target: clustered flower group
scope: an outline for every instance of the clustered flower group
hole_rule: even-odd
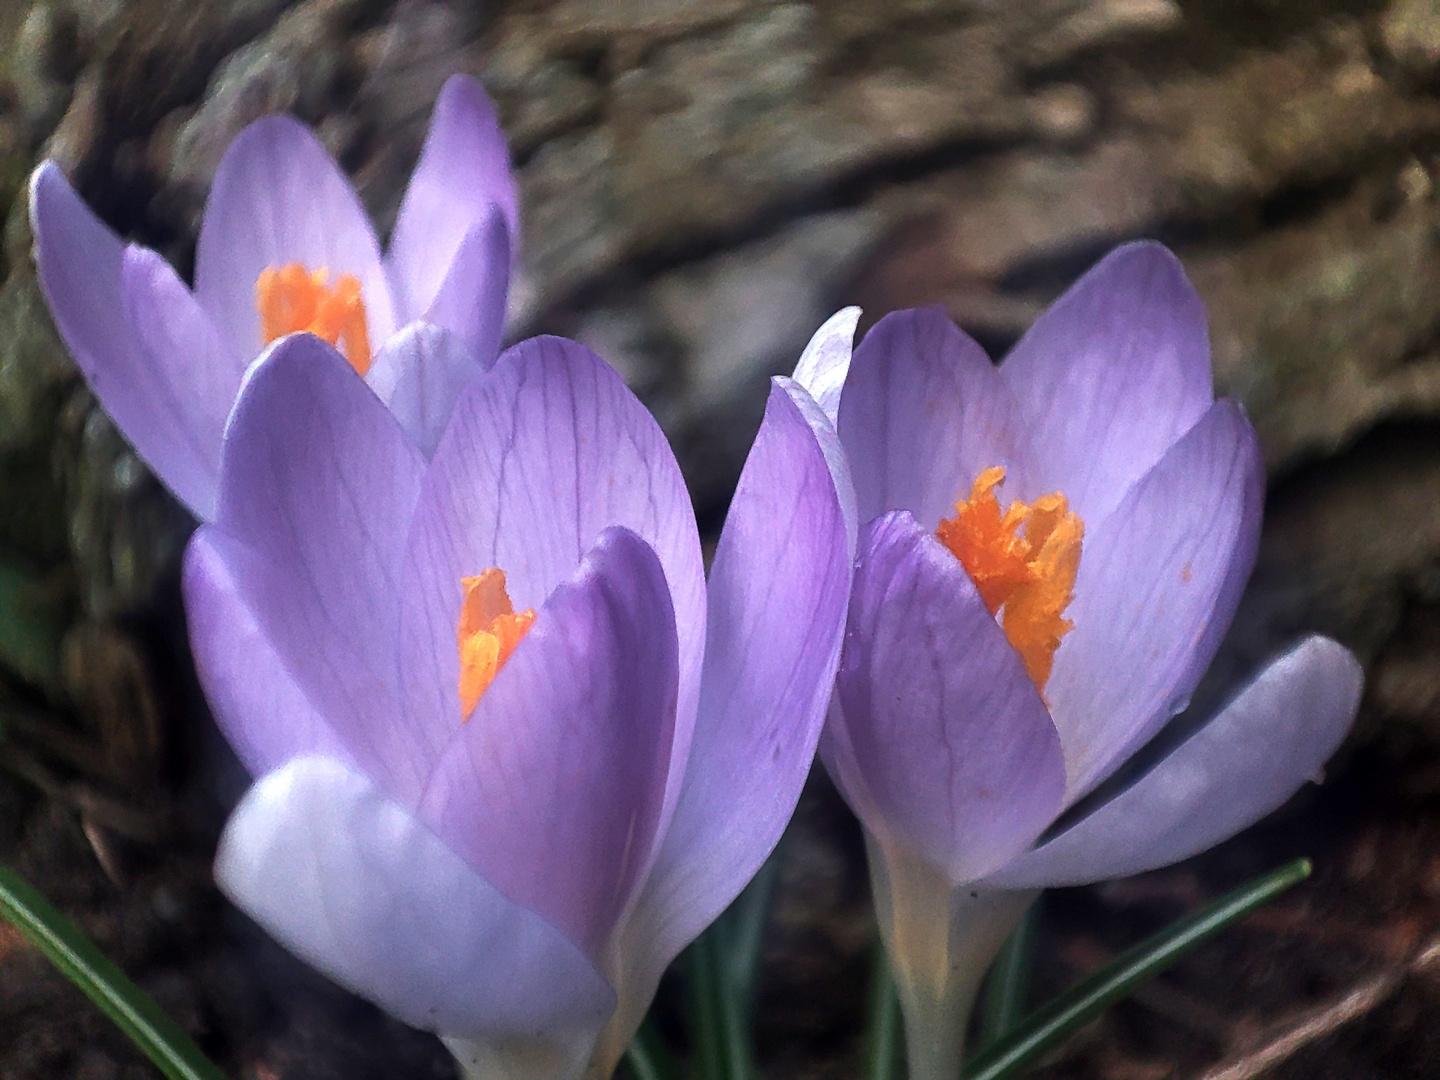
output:
[[[640,1023],[666,967],[741,891],[779,840],[816,752],[865,828],[879,916],[906,1012],[912,1076],[958,1076],[962,1032],[980,974],[1039,888],[1140,872],[1190,856],[1258,820],[1319,771],[1354,719],[1362,677],[1353,656],[1325,637],[1301,640],[1142,776],[1056,833],[1046,833],[1183,709],[1227,628],[1255,558],[1264,482],[1254,431],[1237,405],[1213,398],[1204,311],[1175,258],[1155,244],[1120,247],[1056,302],[998,367],[939,310],[888,314],[852,349],[859,311],[843,310],[818,331],[790,379],[777,377],[706,577],[690,496],[660,427],[609,366],[580,344],[545,336],[500,349],[520,214],[496,113],[476,82],[447,82],[385,254],[348,181],[308,130],[284,116],[262,119],[237,136],[219,167],[199,234],[193,290],[155,252],[122,242],[92,215],[51,163],[31,183],[37,267],[58,328],[101,403],[152,470],[202,523],[186,552],[183,581],[192,651],[216,719],[255,781],[228,822],[215,867],[226,894],[299,956],[405,1021],[439,1032],[472,1076],[608,1077]]]

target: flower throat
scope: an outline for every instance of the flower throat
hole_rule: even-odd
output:
[[[975,481],[968,499],[955,502],[956,516],[941,521],[935,535],[963,564],[991,615],[998,615],[1007,638],[1022,658],[1030,678],[1043,693],[1062,637],[1074,626],[1063,614],[1073,599],[1084,530],[1079,514],[1069,511],[1067,498],[1058,492],[1043,496],[1028,505],[1014,500],[1002,514],[995,490],[1004,482],[1005,469],[996,466],[983,471]]]
[[[352,274],[342,274],[332,286],[327,285],[328,269],[310,270],[299,262],[271,267],[262,270],[256,282],[256,307],[261,320],[262,340],[267,344],[289,333],[310,332],[340,349],[353,368],[363,377],[369,370],[372,358],[368,338],[365,308],[358,279]]]
[[[531,608],[516,614],[506,588],[505,574],[502,570],[490,567],[477,576],[461,578],[464,596],[457,632],[457,643],[460,660],[459,692],[462,720],[468,720],[483,694],[530,628],[535,618],[535,611]]]

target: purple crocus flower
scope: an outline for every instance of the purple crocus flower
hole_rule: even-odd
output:
[[[1233,615],[1256,555],[1263,497],[1263,465],[1253,429],[1237,403],[1213,398],[1205,312],[1177,260],[1159,245],[1142,242],[1113,251],[1046,312],[998,367],[939,310],[909,310],[882,318],[849,357],[858,311],[842,311],[827,324],[796,372],[837,423],[853,476],[861,525],[846,641],[821,756],[866,830],[877,910],[906,1013],[911,1075],[927,1080],[958,1077],[966,1021],[980,976],[1038,889],[1132,874],[1181,860],[1232,835],[1282,804],[1303,782],[1315,778],[1354,720],[1363,677],[1357,661],[1333,640],[1310,636],[1264,668],[1222,710],[1134,783],[1063,830],[1036,843],[1057,817],[1111,775],[1186,705]]]
[[[197,668],[219,724],[256,780],[227,825],[215,866],[219,885],[274,936],[310,963],[409,1023],[441,1033],[471,1076],[607,1077],[632,1037],[670,960],[729,904],[772,849],[793,809],[819,738],[839,656],[854,553],[853,495],[830,421],[798,385],[777,379],[705,582],[694,515],[678,466],[657,424],[609,367],[582,346],[552,337],[521,342],[461,392],[433,457],[428,460],[336,351],[310,334],[283,339],[250,372],[226,434],[215,520],[197,531],[184,561],[184,592]]]
[[[202,521],[215,516],[222,434],[246,370],[269,342],[291,331],[310,330],[337,344],[423,449],[432,450],[460,386],[495,361],[503,325],[512,245],[518,236],[517,196],[493,107],[475,80],[455,75],[442,88],[422,154],[400,209],[388,252],[382,257],[376,235],[350,183],[308,128],[286,116],[269,116],[249,125],[233,140],[218,167],[199,231],[193,292],[157,253],[117,238],[79,199],[54,162],[41,163],[30,180],[30,209],[40,281],[61,336],[106,411],[157,476]]]

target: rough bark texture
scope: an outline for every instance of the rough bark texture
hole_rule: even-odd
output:
[[[141,465],[91,399],[54,335],[34,278],[22,185],[39,157],[54,157],[108,222],[188,268],[205,191],[227,141],[257,115],[283,109],[316,126],[387,231],[440,84],[455,70],[478,74],[498,100],[523,182],[524,268],[512,300],[512,335],[558,331],[592,344],[654,407],[678,448],[705,525],[716,528],[763,406],[766,375],[789,370],[810,332],[838,305],[861,303],[868,323],[893,308],[940,302],[997,356],[1090,261],[1125,238],[1155,235],[1177,249],[1209,306],[1218,383],[1245,403],[1264,443],[1273,483],[1261,563],[1212,681],[1212,695],[1301,629],[1324,629],[1358,650],[1369,669],[1360,778],[1386,775],[1373,761],[1399,761],[1398,829],[1433,835],[1428,765],[1440,740],[1440,7],[1430,0],[808,0],[496,0],[483,9],[459,0],[6,0],[0,3],[0,216],[7,210],[0,299],[0,758],[19,779],[4,786],[0,849],[65,902],[242,1076],[445,1075],[446,1059],[431,1041],[386,1030],[228,917],[205,881],[205,846],[243,779],[207,727],[186,654],[176,583],[178,556],[192,524]],[[777,1076],[852,1069],[854,983],[870,938],[854,838],[822,791],[802,817],[776,925],[777,988],[846,984],[835,996],[773,993],[762,1047]],[[24,950],[0,936],[0,1076],[143,1076],[135,1056]],[[1304,824],[1275,834],[1331,844],[1348,899],[1315,899],[1392,933],[1401,909],[1422,933],[1435,929],[1434,900],[1388,901],[1364,882],[1440,880],[1390,841],[1370,843],[1372,869],[1352,873],[1358,845],[1391,818],[1333,810],[1353,796],[1326,796],[1342,840]],[[1128,1036],[1115,1022],[1056,1075],[1155,1075],[1237,1050],[1229,1035],[1177,1050]],[[1219,889],[1256,852],[1291,853],[1274,838],[1157,880],[1195,882],[1195,896]],[[1364,1069],[1425,1072],[1426,1041],[1396,1021]],[[1291,998],[1253,1003],[1267,1020],[1341,982],[1315,976],[1315,955],[1292,945]],[[1194,984],[1217,1003],[1179,1010],[1201,1028],[1235,986],[1202,973]],[[1103,909],[1124,923],[1123,893],[1087,892],[1061,911]],[[1435,1016],[1434,990],[1404,991],[1398,1000]],[[810,1049],[781,1037],[787,1016]]]

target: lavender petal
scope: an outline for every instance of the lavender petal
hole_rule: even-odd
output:
[[[1006,358],[1000,370],[1020,407],[1046,482],[1066,495],[1071,505],[1093,529],[1117,506],[1124,495],[1207,410],[1213,399],[1206,313],[1177,259],[1158,243],[1135,243],[1116,248],[1044,313]]]
[[[1236,552],[1252,551],[1258,518],[1256,495],[1261,459],[1254,432],[1238,406],[1221,400],[1131,490],[1098,530],[1085,536],[1073,602],[1065,613],[1075,624],[1058,649],[1046,694],[1066,751],[1068,803],[1088,792],[1185,705],[1218,642],[1238,593]]]
[[[862,523],[890,510],[909,510],[926,530],[952,514],[955,500],[967,497],[978,473],[997,464],[1009,470],[1007,493],[1023,496],[1030,470],[1019,410],[1008,388],[981,348],[956,327],[940,308],[895,312],[880,320],[855,350],[839,408],[839,434],[849,456]]]
[[[709,581],[709,622],[700,709],[687,759],[679,759],[683,783],[676,809],[619,951],[630,976],[622,989],[611,1042],[622,1051],[647,1008],[661,974],[672,959],[731,903],[773,849],[790,817],[811,764],[828,703],[844,625],[854,531],[845,478],[833,476],[824,442],[839,459],[834,430],[818,406],[797,385],[777,378],[763,422],[743,472],[720,539]]]
[[[845,645],[836,685],[839,754],[834,756],[835,780],[871,834],[907,847],[959,883],[985,875],[1023,851],[1058,813],[1064,788],[1064,769],[1059,737],[1035,685],[959,562],[906,512],[892,512],[862,530]]]
[[[407,435],[427,459],[433,456],[461,393],[470,382],[482,376],[489,368],[457,334],[428,323],[416,321],[407,325],[389,340],[376,357],[365,381],[392,413]]]
[[[195,294],[233,353],[249,359],[264,347],[256,293],[258,277],[264,268],[298,262],[311,271],[326,269],[330,285],[348,273],[359,280],[372,349],[387,340],[396,327],[395,309],[372,225],[348,180],[308,128],[286,116],[268,116],[249,125],[231,143],[219,165],[204,212],[196,248]]]
[[[1006,888],[1065,886],[1130,875],[1177,862],[1221,842],[1278,808],[1302,785],[1321,776],[1323,764],[1341,744],[1353,721],[1362,691],[1363,671],[1349,651],[1327,638],[1312,635],[1266,666],[1229,704],[1139,780],[1050,841],[1019,857],[987,882]]]
[[[127,247],[82,202],[53,163],[45,162],[31,178],[30,207],[39,279],[61,337],[103,406],[140,455],[166,485],[202,521],[214,516],[221,430],[240,377],[241,364],[216,346],[216,335],[186,289],[158,255],[137,247]]]
[[[468,348],[487,369],[493,365],[499,353],[505,323],[511,256],[509,236],[499,212],[494,209],[466,233],[452,259],[449,270],[423,315],[424,321],[450,330],[459,335]]]
[[[656,422],[608,365],[583,347],[557,338],[536,338],[509,349],[487,376],[463,390],[427,475],[406,551],[402,585],[401,664],[412,736],[437,753],[460,723],[455,635],[462,601],[461,579],[495,566],[506,573],[508,590],[516,609],[539,608],[556,587],[571,577],[602,532],[613,525],[632,529],[654,549],[665,571],[679,630],[680,680],[677,745],[689,745],[704,645],[704,582],[698,536],[688,494],[673,455]]]
[[[559,586],[539,610],[534,624],[441,754],[419,807],[419,816],[467,862],[508,897],[541,915],[596,958],[603,954],[610,932],[639,882],[659,822],[674,733],[678,667],[675,621],[661,565],[651,547],[627,529],[605,531],[572,580]]]
[[[424,462],[394,419],[336,351],[310,334],[297,334],[281,340],[251,371],[226,435],[216,531],[254,556],[229,566],[240,597],[313,706],[330,722],[365,772],[399,797],[416,790],[431,762],[401,724],[398,669],[399,573],[404,540],[418,494]],[[214,662],[244,667],[248,658],[237,654]]]
[[[613,1007],[613,991],[575,944],[538,915],[502,895],[405,810],[364,777],[320,756],[297,759],[253,786],[232,815],[220,843],[214,874],[223,892],[297,956],[409,1024],[456,1037],[502,1041],[534,1037],[535,1032],[598,1028]]]
[[[507,233],[510,254],[519,249],[518,193],[511,172],[508,150],[494,108],[478,81],[458,74],[449,79],[440,92],[422,152],[401,205],[386,258],[402,322],[421,317],[441,290],[464,237],[493,210],[498,211]]]
[[[255,576],[259,571],[251,567],[249,575],[235,572],[256,556],[209,526],[203,526],[192,538],[185,552],[182,582],[189,639],[201,685],[217,723],[246,769],[257,779],[295,758],[315,753],[349,765],[354,762],[339,735],[309,700],[285,658],[273,646],[263,625],[248,606],[239,578]]]
[[[851,362],[855,333],[862,311],[857,307],[847,307],[835,313],[818,329],[802,353],[793,374],[794,381],[807,391],[824,412],[832,425],[838,422],[839,403]]]

